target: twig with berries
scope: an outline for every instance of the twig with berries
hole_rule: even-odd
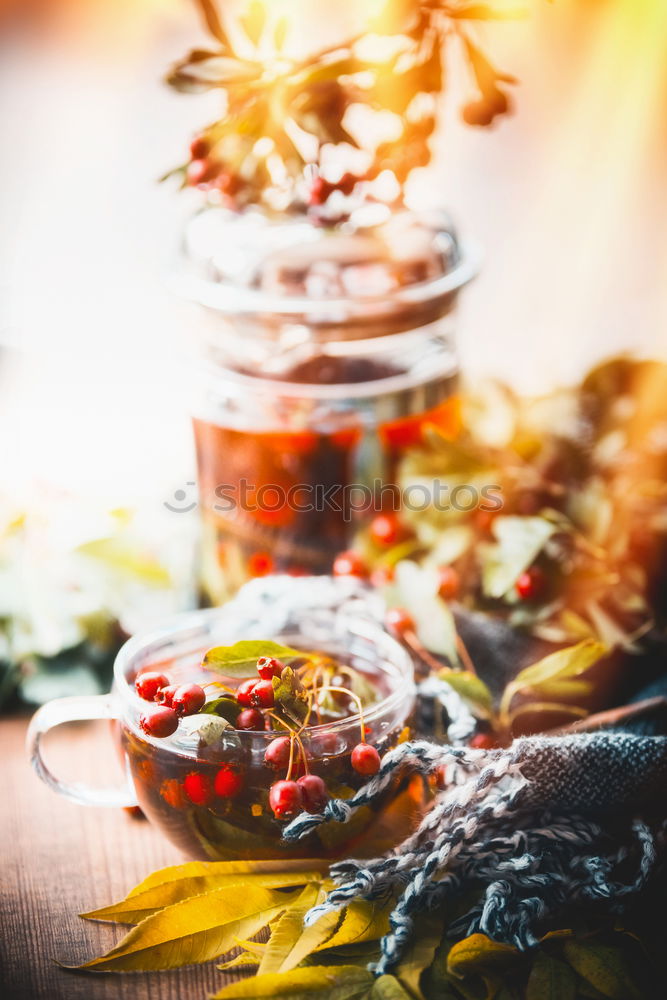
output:
[[[213,0],[196,0],[215,46],[192,51],[172,69],[166,81],[185,94],[217,89],[223,97],[223,114],[193,138],[188,161],[169,173],[180,175],[182,183],[202,189],[213,200],[237,210],[253,203],[273,211],[305,211],[332,224],[345,216],[357,197],[399,199],[410,172],[431,161],[430,141],[437,125],[438,99],[445,89],[445,68],[452,46],[458,46],[471,73],[478,96],[466,102],[461,115],[469,125],[486,126],[511,109],[506,87],[515,78],[496,70],[473,36],[479,22],[516,16],[516,11],[490,4],[461,4],[453,0],[422,0],[412,3],[388,3],[361,34],[299,60],[288,53],[286,45],[291,27],[285,16],[271,17],[268,2],[251,0],[237,24],[225,26]],[[381,129],[353,127],[350,110],[360,107],[393,115],[396,135],[384,140]],[[386,171],[394,179],[383,196],[375,180]],[[331,146],[342,152],[335,167],[329,164]]]

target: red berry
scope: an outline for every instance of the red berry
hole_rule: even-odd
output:
[[[237,718],[236,723],[236,728],[241,730],[260,731],[264,731],[264,717],[258,709],[254,708],[243,709]]]
[[[228,196],[232,196],[240,191],[243,185],[243,180],[236,174],[230,173],[229,171],[223,170],[217,175],[213,181],[213,186]]]
[[[277,819],[290,819],[301,811],[303,807],[303,798],[302,791],[296,781],[281,780],[272,785],[269,792],[269,804]]]
[[[474,517],[474,521],[476,528],[480,534],[490,536],[494,521],[497,515],[496,512],[479,508],[475,513]]]
[[[259,680],[254,686],[251,693],[251,702],[253,706],[264,708],[269,708],[274,705],[275,699],[273,685],[270,680]]]
[[[248,560],[248,571],[251,576],[258,577],[268,575],[274,571],[274,562],[271,556],[265,552],[256,552],[251,555]]]
[[[399,637],[409,632],[416,632],[416,624],[413,618],[405,608],[392,608],[387,611],[385,618],[385,622],[387,629]]]
[[[156,672],[147,672],[139,675],[135,681],[135,688],[139,696],[145,700],[150,701],[154,701],[159,690],[169,685],[169,680],[166,675]]]
[[[186,795],[195,805],[204,805],[209,802],[213,794],[212,783],[209,776],[198,772],[192,772],[187,774],[183,782],[183,788]]]
[[[207,140],[202,136],[195,136],[190,143],[190,152],[192,160],[202,160],[206,158],[210,150],[210,146]]]
[[[378,771],[381,763],[380,756],[376,748],[366,743],[360,743],[352,750],[351,761],[353,769],[363,776],[374,776]]]
[[[336,185],[341,192],[346,195],[350,195],[354,189],[355,185],[362,179],[350,172],[345,172]]]
[[[175,693],[178,689],[179,685],[172,684],[162,688],[157,693],[154,700],[159,704],[168,707],[172,707],[173,697]]]
[[[474,749],[483,749],[485,750],[497,748],[498,744],[492,735],[487,732],[478,732],[472,736],[468,745]]]
[[[439,588],[438,593],[441,598],[447,601],[456,599],[460,590],[460,578],[459,574],[455,568],[446,565],[439,568],[438,572],[439,584]]]
[[[214,780],[214,790],[217,795],[223,797],[233,797],[243,788],[243,781],[242,777],[239,773],[228,766],[223,766],[217,773]]]
[[[173,808],[179,809],[185,806],[186,802],[182,787],[176,778],[172,778],[164,780],[160,787],[160,794],[165,801]]]
[[[313,774],[307,774],[297,779],[297,784],[301,790],[302,794],[304,808],[311,813],[318,813],[322,811],[329,797],[325,783],[321,777]]]
[[[515,585],[516,592],[522,600],[535,600],[543,593],[546,585],[546,579],[542,570],[538,567],[534,566],[521,574],[518,578]]]
[[[187,181],[190,186],[197,186],[206,182],[215,174],[216,170],[215,165],[208,160],[203,158],[199,158],[191,161],[187,167]]]
[[[396,513],[390,513],[388,514],[379,514],[373,519],[370,525],[370,532],[371,538],[375,544],[385,547],[393,546],[404,539],[408,533],[404,525],[402,525]]]
[[[285,666],[283,662],[276,658],[263,656],[258,659],[257,664],[258,673],[261,679],[269,681],[274,677],[280,677]]]
[[[367,574],[367,568],[363,560],[359,554],[352,550],[347,550],[339,554],[335,559],[333,565],[333,576],[346,576],[365,577]]]
[[[373,570],[370,577],[371,584],[375,587],[380,588],[386,586],[394,581],[395,577],[395,569],[390,566],[380,566]]]
[[[204,706],[206,699],[206,694],[202,687],[194,683],[178,687],[172,698],[172,705],[179,715],[192,715],[197,713]]]
[[[259,682],[253,678],[244,681],[239,685],[236,691],[236,697],[239,704],[245,707],[250,707],[252,703],[251,698],[252,692],[255,686]]]
[[[173,734],[176,730],[178,726],[178,716],[174,709],[166,706],[157,708],[140,716],[139,723],[140,728],[148,735],[157,738],[165,738]]]
[[[309,192],[309,205],[323,205],[327,200],[330,195],[336,187],[319,175],[313,179]]]
[[[265,763],[269,766],[277,770],[281,770],[288,766],[290,755],[291,739],[287,736],[276,738],[269,743],[266,749],[264,756]]]

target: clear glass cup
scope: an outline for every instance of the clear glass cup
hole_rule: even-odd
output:
[[[203,533],[202,580],[205,599],[218,604],[247,578],[271,572],[328,573],[335,555],[349,546],[353,535],[370,515],[396,505],[392,490],[397,463],[406,449],[418,443],[426,425],[452,436],[458,431],[457,364],[453,320],[459,292],[476,272],[472,253],[461,246],[446,215],[388,214],[378,205],[334,230],[320,229],[302,218],[272,219],[253,211],[236,216],[221,209],[208,209],[193,219],[187,231],[179,287],[182,293],[206,308],[199,320],[202,361],[193,409]]]
[[[268,791],[278,775],[264,763],[264,751],[277,732],[251,732],[226,729],[210,742],[202,742],[200,727],[213,717],[198,715],[182,720],[176,733],[167,739],[153,739],[139,729],[139,717],[148,706],[134,691],[136,673],[151,667],[182,678],[199,679],[202,654],[212,646],[252,638],[274,639],[299,648],[326,650],[363,672],[382,694],[364,714],[367,738],[382,753],[396,744],[410,718],[415,698],[412,663],[407,651],[378,624],[375,598],[349,580],[273,578],[250,583],[224,608],[179,615],[164,628],[127,641],[117,657],[111,694],[59,699],[43,706],[33,717],[27,739],[28,753],[39,776],[57,792],[81,804],[113,807],[139,805],[152,823],[186,854],[194,858],[219,860],[294,857],[334,857],[344,854],[353,841],[355,850],[363,850],[364,834],[373,828],[397,788],[375,809],[365,811],[350,825],[326,823],[305,841],[288,845],[281,840],[282,823],[275,819],[268,803]],[[49,770],[42,753],[42,738],[50,729],[67,721],[102,718],[115,720],[115,736],[127,773],[122,787],[105,789],[63,783]],[[351,768],[350,752],[360,739],[360,717],[355,714],[339,721],[306,727],[302,735],[312,772],[321,776],[334,795],[350,795],[364,780]],[[233,797],[216,794],[216,777],[222,769],[241,776],[241,788]]]

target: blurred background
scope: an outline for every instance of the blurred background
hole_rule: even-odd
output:
[[[66,508],[66,545],[81,534],[86,505],[137,506],[146,512],[142,531],[173,539],[196,529],[196,516],[167,513],[163,504],[195,477],[183,364],[198,315],[171,295],[168,276],[183,220],[199,203],[197,192],[178,193],[157,178],[182,159],[191,135],[210,118],[217,96],[186,97],[170,92],[161,80],[169,64],[207,39],[190,0],[0,0],[0,397],[0,461],[3,501],[10,510],[39,507],[44,511],[44,531],[31,542],[47,564],[46,528]],[[488,130],[463,126],[458,111],[470,84],[453,66],[438,155],[423,193],[447,205],[464,238],[479,244],[485,257],[481,275],[465,294],[460,319],[460,350],[466,376],[496,375],[533,394],[579,378],[592,362],[625,348],[663,357],[667,336],[667,2],[652,0],[528,0],[526,18],[480,26],[495,63],[518,77],[514,115]],[[291,46],[301,52],[350,31],[366,11],[360,0],[272,0],[292,15]],[[4,602],[17,586],[15,575],[5,585]],[[220,4],[233,14],[234,2]],[[170,560],[162,542],[161,560]]]

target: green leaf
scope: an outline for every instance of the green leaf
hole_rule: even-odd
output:
[[[447,970],[450,974],[462,978],[468,975],[481,975],[488,972],[493,973],[506,968],[517,961],[520,956],[516,949],[504,944],[494,941],[482,934],[476,933],[457,943],[450,949],[447,959]]]
[[[577,644],[557,651],[521,671],[511,683],[507,685],[502,697],[500,710],[502,714],[508,714],[512,699],[520,692],[527,689],[542,697],[546,689],[553,698],[564,697],[566,692],[571,691],[571,681],[583,674],[604,655],[609,651],[604,644],[591,639],[586,639]],[[561,681],[565,686],[565,692],[560,687]]]
[[[283,670],[279,678],[275,677],[272,680],[275,704],[281,707],[294,722],[304,722],[308,711],[308,703],[307,694],[295,672],[287,665]]]
[[[215,959],[235,947],[239,938],[252,937],[291,903],[293,895],[263,888],[233,885],[183,900],[145,918],[106,954],[78,967],[98,971],[143,971],[174,968]]]
[[[270,640],[241,640],[230,646],[219,646],[209,649],[205,655],[201,665],[206,669],[217,672],[227,677],[250,677],[255,673],[257,660],[262,656],[275,657],[280,659],[291,658],[302,655],[299,651]]]
[[[577,979],[571,968],[562,962],[543,952],[538,952],[533,963],[529,976],[526,989],[526,1000],[576,1000],[577,990]]]
[[[349,966],[315,966],[291,970],[283,973],[271,973],[254,977],[230,984],[214,995],[210,1000],[259,1000],[263,998],[298,1000],[353,1000],[366,996],[375,981],[371,972],[354,965]]]
[[[580,941],[573,939],[564,942],[564,956],[575,971],[586,981],[611,1000],[642,1000],[642,993],[636,985],[632,971],[626,959],[618,948],[608,945]]]
[[[483,592],[487,597],[502,598],[513,588],[518,578],[534,561],[546,542],[556,530],[556,526],[543,517],[499,516],[493,521],[493,531],[498,543],[489,547],[483,564],[482,575]]]
[[[445,656],[454,664],[458,664],[458,653],[456,647],[456,628],[452,613],[443,601],[438,597],[439,581],[437,568],[422,568],[413,562],[405,560],[398,563],[396,569],[396,585],[400,604],[408,610],[415,620],[420,640],[432,652]]]
[[[222,696],[222,697],[208,701],[201,710],[199,714],[209,714],[219,716],[234,726],[242,708],[235,699],[229,696]]]
[[[493,704],[493,697],[486,684],[477,676],[468,671],[460,671],[444,670],[437,675],[444,681],[466,701],[477,714],[486,717],[490,714]]]

